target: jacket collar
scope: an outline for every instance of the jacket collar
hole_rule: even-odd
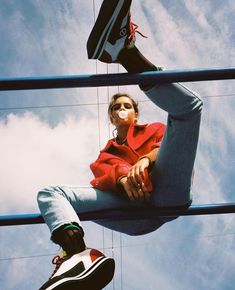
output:
[[[128,130],[127,137],[127,142],[128,144],[131,148],[136,150],[137,148],[141,147],[144,142],[152,135],[150,131],[149,133],[150,133],[149,135],[146,129],[146,127],[149,125],[147,124],[131,124]],[[112,146],[117,147],[121,146],[120,145],[116,143],[114,138],[112,139],[110,139],[106,145],[101,151],[102,152],[108,151]]]

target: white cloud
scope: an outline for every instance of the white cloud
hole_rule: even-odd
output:
[[[10,210],[20,212],[35,208],[35,197],[38,190],[43,186],[51,184],[75,184],[82,185],[89,183],[90,174],[88,169],[90,164],[95,158],[98,153],[98,148],[97,124],[94,118],[88,118],[84,116],[77,119],[74,117],[68,117],[63,123],[59,123],[56,127],[52,128],[47,124],[39,120],[35,115],[29,113],[20,117],[12,114],[8,116],[8,120],[0,122],[0,133],[3,138],[0,146],[1,162],[0,169],[2,173],[0,178],[1,206],[1,212]],[[91,140],[97,140],[92,142],[91,147]]]
[[[230,26],[224,15],[229,16],[234,4],[228,1],[228,5],[223,5],[222,11],[220,9],[216,10],[216,6],[214,2],[188,1],[182,1],[174,6],[171,2],[161,1],[137,1],[134,3],[136,7],[133,11],[133,17],[140,27],[140,31],[151,33],[147,41],[138,37],[139,46],[157,65],[162,64],[169,68],[183,68],[206,67],[210,67],[231,65],[231,60],[234,56],[234,45],[231,46],[232,26]],[[149,46],[146,51],[146,43],[148,40]],[[221,30],[221,22],[223,27]],[[148,8],[151,4],[151,9]]]

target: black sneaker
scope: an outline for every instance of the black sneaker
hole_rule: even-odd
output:
[[[100,251],[93,249],[88,249],[80,253],[74,255],[71,257],[61,257],[57,256],[52,260],[53,264],[56,264],[56,268],[51,277],[39,290],[73,290],[77,289],[86,290],[99,290],[105,287],[112,279],[114,274],[115,264],[113,259],[104,256]]]
[[[117,62],[117,58],[121,50],[125,47],[133,47],[135,42],[135,33],[137,26],[132,24],[130,20],[130,12],[131,0],[104,0],[100,9],[98,17],[88,39],[87,45],[88,59],[98,59],[101,61],[108,63]]]

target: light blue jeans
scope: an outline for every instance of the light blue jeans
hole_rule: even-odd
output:
[[[126,198],[118,195],[117,193],[102,191],[89,187],[67,186],[56,186],[45,188],[38,193],[38,204],[43,217],[51,232],[63,225],[68,223],[75,222],[81,225],[79,218],[79,213],[91,212],[99,210],[136,207],[140,208],[148,206],[167,207],[185,206],[190,205],[192,199],[191,195],[192,175],[198,140],[201,115],[202,106],[202,102],[199,96],[180,84],[166,84],[154,87],[145,93],[151,101],[159,107],[168,112],[168,118],[166,131],[159,152],[157,160],[151,172],[151,178],[153,182],[153,189],[150,202],[130,201]],[[177,217],[164,217],[144,219],[138,218],[138,220],[102,221],[96,223],[111,229],[131,235],[139,235],[148,233],[154,231],[166,222]]]

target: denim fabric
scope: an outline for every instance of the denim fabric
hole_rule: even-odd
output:
[[[154,87],[145,93],[152,102],[168,113],[167,127],[155,165],[151,172],[151,178],[153,182],[154,188],[151,194],[151,199],[149,203],[137,201],[133,202],[124,197],[112,192],[106,192],[95,189],[91,187],[67,186],[57,186],[45,188],[38,193],[38,204],[41,212],[51,232],[63,225],[68,223],[75,222],[81,225],[79,218],[79,213],[108,209],[153,206],[185,206],[190,204],[192,199],[191,189],[192,179],[192,175],[198,140],[201,115],[202,105],[202,101],[198,95],[180,84],[166,84]],[[160,217],[155,219],[145,219],[118,221],[100,221],[99,224],[108,228],[131,235],[139,235],[148,233],[154,231],[166,222],[177,217]]]

